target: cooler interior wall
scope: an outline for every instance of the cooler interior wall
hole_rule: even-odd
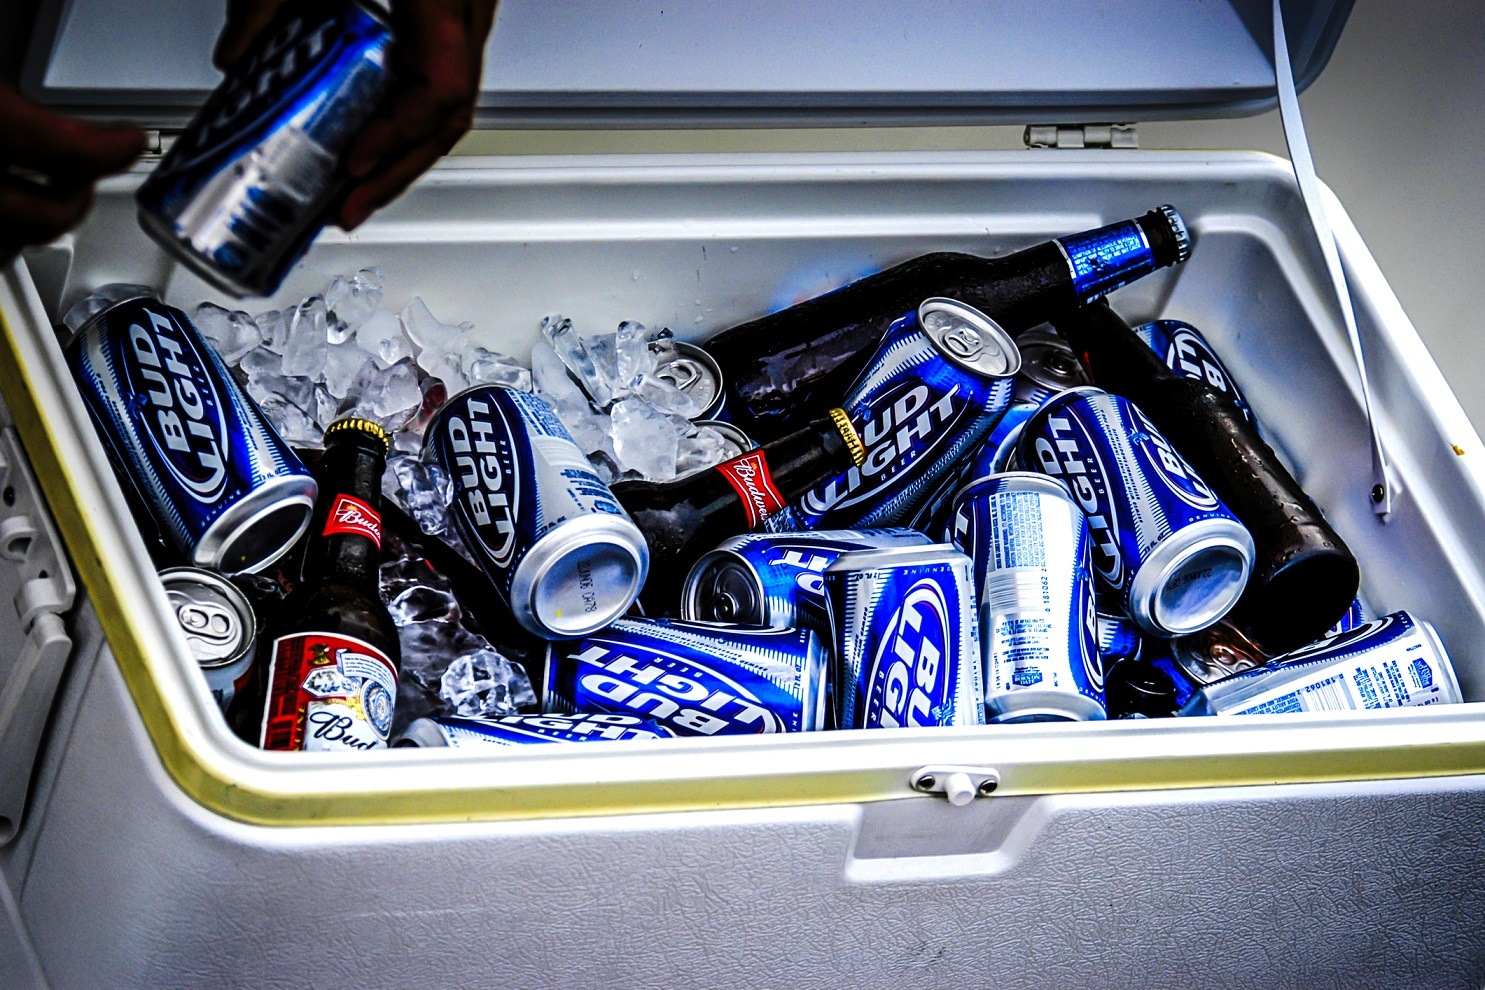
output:
[[[1325,289],[1324,269],[1285,162],[1258,154],[1053,152],[920,156],[764,156],[523,160],[471,159],[445,162],[398,202],[351,235],[328,230],[274,298],[234,304],[171,261],[137,229],[132,198],[138,174],[105,182],[90,220],[60,244],[32,255],[30,269],[52,316],[102,282],[140,281],[163,289],[169,301],[189,310],[205,298],[255,312],[292,304],[339,274],[374,265],[386,273],[386,305],[397,309],[416,294],[446,323],[473,322],[484,346],[525,358],[546,313],[565,313],[586,334],[609,332],[623,318],[666,327],[692,340],[922,252],[947,249],[994,255],[1172,203],[1184,213],[1196,239],[1192,260],[1112,294],[1114,307],[1133,322],[1161,316],[1188,320],[1208,335],[1250,400],[1268,435],[1361,560],[1364,595],[1382,612],[1406,608],[1435,623],[1452,656],[1467,700],[1485,700],[1485,581],[1485,496],[1467,458],[1485,455],[1370,257],[1354,250],[1347,261],[1386,437],[1405,491],[1389,525],[1378,524],[1367,501],[1371,462],[1353,360]]]

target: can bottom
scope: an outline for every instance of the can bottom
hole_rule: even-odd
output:
[[[519,622],[534,634],[551,640],[584,636],[606,626],[629,609],[638,595],[648,570],[648,548],[638,529],[624,516],[591,514],[574,519],[538,540],[517,568],[511,587],[511,608]]]
[[[1084,695],[1067,692],[1043,690],[1021,690],[1006,692],[987,699],[985,703],[986,724],[1011,724],[1056,721],[1086,721],[1105,720],[1108,714],[1097,701]]]
[[[247,495],[221,515],[201,537],[191,555],[193,564],[228,574],[259,571],[276,561],[291,549],[309,526],[318,488],[313,478],[306,474],[283,475]]]
[[[184,265],[193,273],[214,287],[228,293],[238,299],[249,297],[265,297],[273,292],[274,287],[254,285],[239,282],[215,268],[210,261],[197,252],[191,243],[179,235],[175,227],[142,205],[137,212],[141,228],[176,260]]]
[[[1177,532],[1156,548],[1135,575],[1130,589],[1128,615],[1144,632],[1167,638],[1196,632],[1215,623],[1236,604],[1246,587],[1255,550],[1250,534],[1237,522],[1224,519],[1210,519]]]

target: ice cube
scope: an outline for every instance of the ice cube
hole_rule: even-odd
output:
[[[675,478],[679,432],[669,416],[640,399],[628,398],[614,404],[610,431],[618,464],[626,470],[634,470],[650,480],[665,481]]]
[[[586,400],[575,403],[563,403],[552,408],[572,436],[579,448],[588,454],[605,449],[612,449],[610,417],[606,414],[594,412]]]
[[[435,318],[421,297],[414,297],[404,309],[400,318],[408,338],[420,348],[443,352],[451,350],[458,337],[468,329],[464,326],[446,324]]]
[[[259,407],[268,421],[272,424],[284,441],[293,446],[320,448],[323,441],[323,432],[303,409],[277,393],[269,393],[259,400]]]
[[[261,342],[260,332],[252,317],[241,311],[229,311],[212,303],[206,302],[199,305],[193,317],[194,324],[225,364],[230,367],[236,366],[247,353],[258,347]]]
[[[612,393],[570,320],[559,316],[548,316],[542,320],[541,329],[547,341],[572,374],[579,385],[598,406],[606,407],[612,402]]]
[[[375,360],[353,343],[345,342],[329,346],[326,351],[323,373],[323,381],[330,394],[338,399],[345,398],[365,367]]]
[[[274,376],[282,374],[282,356],[264,345],[260,345],[246,353],[241,359],[237,367],[250,379],[264,375]]]
[[[638,396],[655,408],[686,419],[694,418],[704,412],[704,407],[698,403],[692,392],[677,387],[672,379],[652,374],[643,378],[637,391]]]
[[[316,295],[309,297],[293,310],[289,318],[287,343],[283,353],[283,371],[285,375],[303,376],[316,380],[323,374],[326,360],[328,315],[323,297]]]
[[[581,388],[571,376],[566,366],[549,343],[540,340],[532,348],[532,375],[534,391],[555,408],[587,403],[587,398]]]
[[[285,400],[309,416],[313,416],[314,404],[314,381],[304,377],[264,374],[249,378],[246,388],[249,394],[261,404],[270,396],[276,396]]]
[[[615,337],[616,363],[616,381],[621,389],[632,392],[637,389],[646,376],[654,373],[658,362],[658,356],[650,345],[651,332],[643,325],[632,320],[619,323]]]
[[[411,359],[405,359],[386,369],[376,369],[374,363],[365,367],[362,376],[352,388],[354,403],[351,414],[374,420],[388,430],[396,431],[410,419],[422,404],[423,394],[419,385],[416,368]]]
[[[384,369],[413,354],[412,344],[405,335],[402,323],[396,315],[386,310],[375,310],[356,331],[356,345],[376,359],[379,367]]]
[[[526,691],[530,692],[529,683],[523,674],[517,675],[519,668],[493,649],[485,649],[458,657],[450,663],[441,680],[440,697],[454,708],[454,714],[465,716],[490,716],[514,713],[517,709],[521,684],[525,681]]]
[[[358,330],[378,309],[382,301],[384,277],[379,268],[361,269],[352,276],[338,276],[332,280],[325,292],[325,301],[328,308],[343,326],[346,337],[331,343],[339,343]]]
[[[417,362],[426,374],[443,381],[450,394],[457,394],[468,388],[469,383],[460,368],[460,362],[458,353],[424,348],[418,356]]]
[[[533,379],[531,371],[512,358],[502,353],[491,351],[476,345],[465,349],[461,358],[461,370],[470,384],[498,384],[507,385],[529,392],[533,390]]]
[[[453,481],[439,465],[415,455],[395,454],[388,460],[388,470],[397,477],[398,486],[397,501],[417,523],[425,534],[437,535],[451,528],[447,507],[454,499]]]
[[[617,396],[618,386],[616,343],[615,334],[606,334],[583,338],[583,344],[593,362],[594,366],[600,377],[611,393]]]
[[[287,316],[283,311],[271,310],[256,315],[254,319],[264,346],[278,354],[283,354],[287,343],[288,335],[288,323]]]
[[[316,384],[314,391],[314,407],[313,418],[315,423],[322,431],[336,420],[340,402],[338,398],[332,395],[324,384]]]
[[[445,383],[435,378],[425,378],[421,385],[423,398],[418,411],[412,419],[404,425],[403,431],[411,434],[418,444],[429,422],[447,400],[450,394]]]
[[[678,476],[709,468],[744,453],[724,434],[709,427],[701,427],[688,436],[684,436],[679,440],[676,471]]]

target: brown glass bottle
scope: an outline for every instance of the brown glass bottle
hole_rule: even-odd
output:
[[[1107,302],[1100,301],[1060,316],[1053,324],[1083,360],[1095,385],[1134,401],[1248,529],[1257,548],[1252,572],[1242,598],[1228,618],[1271,654],[1283,653],[1318,640],[1349,608],[1359,586],[1359,565],[1351,552],[1231,397],[1198,380],[1177,374],[1143,342]]]
[[[325,452],[319,464],[320,488],[305,556],[303,578],[261,640],[265,707],[259,743],[264,749],[289,750],[371,749],[386,746],[396,700],[400,652],[397,630],[379,593],[379,571],[381,482],[388,448],[387,433],[370,420],[348,419],[333,423],[325,432]]]
[[[681,589],[692,564],[726,538],[778,523],[788,504],[820,483],[864,460],[862,442],[843,411],[831,408],[828,416],[810,422],[802,429],[713,468],[669,482],[626,481],[613,484],[612,491],[645,536],[651,554],[649,573],[638,600],[648,616],[673,615],[679,611]]]
[[[1137,218],[1054,240],[994,259],[949,251],[924,255],[863,278],[831,292],[718,333],[702,345],[725,371],[728,413],[737,425],[759,442],[779,437],[839,402],[891,323],[929,297],[948,297],[975,306],[1013,336],[1051,318],[1056,312],[1082,304],[1162,267],[1185,261],[1191,242],[1177,210],[1165,205]]]

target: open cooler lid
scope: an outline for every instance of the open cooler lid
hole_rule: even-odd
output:
[[[938,0],[928,5],[889,0],[624,0],[501,0],[476,121],[482,127],[575,127],[888,125],[1124,122],[1257,114],[1276,106],[1269,0],[1036,0]],[[42,0],[23,69],[22,87],[33,99],[78,113],[129,117],[156,128],[180,128],[219,80],[209,56],[225,15],[226,0]],[[1328,62],[1354,0],[1284,0],[1295,79],[1302,90]]]

